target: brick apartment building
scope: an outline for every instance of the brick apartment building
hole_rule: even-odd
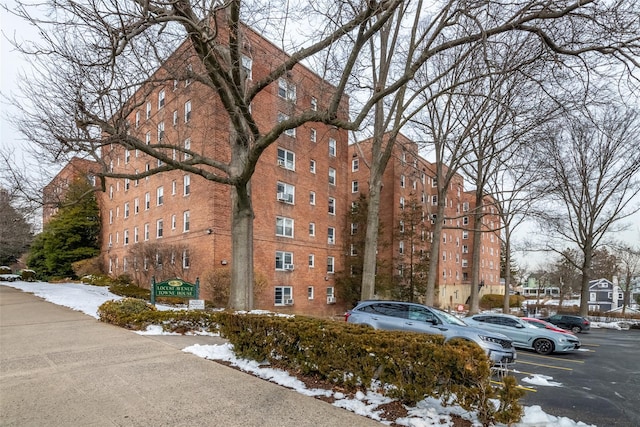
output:
[[[326,316],[344,312],[335,303],[334,272],[341,268],[342,250],[339,233],[345,226],[345,213],[348,205],[347,188],[348,135],[346,131],[318,123],[310,123],[284,134],[262,154],[252,179],[254,222],[254,264],[256,278],[267,284],[259,286],[255,301],[256,308]],[[200,278],[201,298],[211,299],[213,290],[203,278],[210,277],[217,270],[231,268],[231,188],[182,171],[170,171],[137,180],[107,178],[102,204],[102,252],[106,269],[113,276],[128,274],[141,284],[149,284],[152,275],[161,280],[175,275],[192,282]],[[229,160],[230,121],[218,98],[211,89],[195,81],[171,79],[168,73],[173,60],[183,63],[190,51],[185,44],[156,74],[154,87],[143,87],[131,102],[140,106],[128,117],[130,133],[150,144],[162,143],[180,147],[209,158]],[[305,67],[298,65],[254,99],[251,109],[261,129],[269,129],[284,116],[303,110],[323,108],[332,88],[318,76]],[[273,45],[248,29],[245,47],[248,56],[242,60],[249,79],[261,79],[284,54]],[[159,161],[141,152],[114,145],[103,150],[103,156],[114,173],[129,173],[147,171],[160,165]],[[349,104],[345,99],[341,110],[346,114]]]
[[[382,226],[379,238],[378,257],[385,269],[384,274],[398,281],[407,274],[409,264],[415,264],[429,251],[433,237],[432,227],[437,209],[438,201],[435,166],[419,155],[418,145],[400,134],[382,180],[380,222]],[[445,309],[466,303],[470,293],[474,219],[472,213],[475,208],[475,192],[464,192],[464,179],[457,173],[450,184],[446,201],[444,227],[442,232],[436,282],[438,304]],[[503,293],[500,284],[500,245],[498,227],[499,222],[494,206],[486,206],[483,227],[480,262],[480,279],[484,285],[480,293]],[[349,146],[351,202],[356,201],[360,195],[368,193],[369,170],[365,166],[371,159],[371,140],[366,140]],[[415,202],[421,219],[417,221],[416,234],[411,236],[404,222],[409,220],[405,214]]]
[[[358,193],[367,191],[366,169],[359,162],[369,155],[366,142],[348,146],[348,132],[318,123],[309,123],[284,134],[262,154],[252,179],[254,222],[254,267],[257,284],[255,299],[256,308],[322,316],[340,315],[345,309],[335,291],[335,273],[343,270],[345,263],[345,235],[348,229],[347,212]],[[176,276],[192,282],[200,278],[202,299],[212,299],[214,291],[208,279],[231,268],[231,187],[175,169],[136,180],[108,178],[99,199],[102,220],[101,257],[106,270],[111,276],[130,275],[138,285],[149,286],[152,277],[161,280]],[[207,87],[189,79],[172,79],[171,66],[185,66],[185,58],[192,54],[186,43],[154,74],[154,84],[141,88],[130,102],[136,106],[128,118],[129,132],[149,144],[163,144],[180,147],[170,155],[185,156],[182,149],[214,159],[229,160],[230,122],[217,96]],[[381,221],[387,225],[384,238],[392,243],[378,254],[394,269],[406,264],[409,247],[392,233],[401,215],[401,206],[416,195],[423,206],[428,227],[436,204],[433,165],[419,156],[417,145],[403,137],[384,175]],[[442,305],[463,303],[469,294],[471,238],[465,214],[473,197],[464,191],[462,177],[456,176],[451,185],[446,214],[449,227],[444,232],[438,271],[439,299]],[[283,115],[324,106],[332,87],[307,68],[297,65],[285,77],[274,83],[252,102],[252,111],[262,129],[270,129]],[[242,60],[249,79],[260,79],[285,54],[254,32],[247,30],[246,56]],[[120,144],[104,147],[102,155],[111,172],[125,174],[140,173],[161,166],[161,162],[137,150],[125,150]],[[493,237],[483,242],[482,276],[487,290],[499,283],[499,242]],[[429,251],[431,235],[426,227],[426,237],[413,250]],[[80,169],[79,159],[64,169],[55,180],[64,180],[68,171]],[[346,98],[341,109],[345,117],[349,109]],[[55,194],[58,190],[46,188],[45,192]]]
[[[54,215],[58,212],[60,204],[63,200],[70,185],[77,179],[89,179],[92,184],[95,185],[94,174],[98,167],[95,162],[88,160],[74,157],[62,169],[43,190],[43,225],[47,224]]]

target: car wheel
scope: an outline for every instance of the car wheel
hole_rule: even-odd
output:
[[[547,355],[553,352],[554,347],[552,342],[550,340],[546,339],[538,339],[533,343],[533,347],[536,352],[540,354]]]
[[[572,328],[571,326],[571,331],[575,334],[580,333],[582,330],[583,329],[579,326],[573,326]]]

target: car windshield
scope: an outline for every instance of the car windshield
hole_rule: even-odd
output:
[[[462,320],[446,312],[432,308],[430,309],[445,323],[461,326],[468,326],[467,324],[462,321]]]

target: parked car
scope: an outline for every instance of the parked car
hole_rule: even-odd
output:
[[[575,315],[556,314],[547,318],[540,319],[548,322],[560,327],[571,331],[575,334],[586,331],[590,331],[590,321],[583,317]]]
[[[445,336],[445,342],[455,339],[461,339],[473,342],[480,346],[486,353],[493,364],[505,367],[513,365],[517,357],[516,351],[511,340],[502,334],[489,332],[467,326],[463,321],[450,314],[435,308],[413,303],[397,301],[375,301],[362,301],[354,308],[345,314],[345,320],[350,323],[367,325],[375,329],[406,331],[440,335]]]
[[[570,352],[576,349],[580,348],[581,344],[578,338],[572,335],[552,331],[538,328],[515,316],[506,314],[486,313],[469,316],[463,320],[469,325],[492,332],[503,334],[512,339],[515,347],[535,350],[537,353],[546,355],[555,352]]]
[[[573,332],[556,326],[550,323],[540,319],[525,317],[520,318],[525,321],[531,325],[543,329],[547,329],[556,332],[565,333],[573,335]]]

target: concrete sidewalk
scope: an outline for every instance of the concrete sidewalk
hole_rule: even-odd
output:
[[[35,296],[7,286],[0,286],[0,425],[5,426],[288,426],[296,427],[347,426],[379,426],[379,423],[225,366],[179,350],[194,343],[207,344],[221,341],[215,337],[147,337],[104,323],[84,314],[46,302]]]

